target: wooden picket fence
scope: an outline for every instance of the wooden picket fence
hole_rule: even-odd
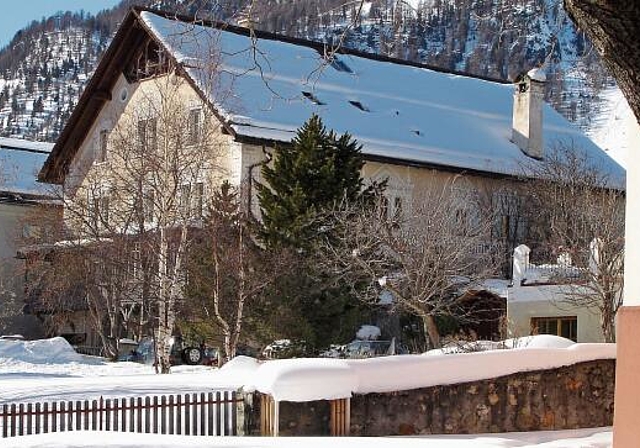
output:
[[[121,398],[77,401],[7,404],[0,406],[0,432],[2,438],[54,432],[77,431],[111,431],[162,434],[213,436],[235,436],[242,432],[242,418],[237,409],[242,408],[243,398],[235,391],[218,391],[208,393]]]

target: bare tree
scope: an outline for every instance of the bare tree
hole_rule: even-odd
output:
[[[125,110],[113,128],[100,133],[95,163],[77,190],[67,194],[71,199],[65,205],[75,238],[97,242],[107,238],[118,243],[119,249],[110,252],[120,264],[118,272],[125,276],[123,284],[131,284],[137,295],[135,302],[140,321],[150,321],[155,331],[157,358],[162,373],[169,371],[170,340],[175,325],[177,309],[183,298],[184,275],[183,264],[192,230],[200,226],[208,187],[225,175],[218,165],[221,143],[219,122],[213,118],[210,110],[193,91],[187,81],[177,73],[169,70],[168,74],[150,79],[138,88],[138,100]],[[104,292],[99,300],[107,300],[106,294],[123,296],[113,289],[116,279],[111,277],[107,282],[111,287],[99,289]],[[124,302],[118,298],[116,307],[109,312],[114,318],[122,314]]]
[[[485,279],[495,274],[491,254],[478,248],[485,247],[490,235],[491,219],[480,212],[475,191],[467,185],[459,186],[457,177],[443,185],[414,193],[412,201],[392,216],[387,216],[386,200],[382,199],[377,207],[357,207],[351,204],[334,213],[335,227],[331,237],[326,239],[325,261],[327,268],[350,279],[356,294],[363,300],[376,305],[389,298],[393,305],[420,318],[423,323],[425,335],[431,347],[440,347],[440,331],[436,320],[441,317],[453,317],[461,321],[471,317],[463,305],[464,292],[474,289]]]
[[[213,193],[200,235],[194,240],[190,250],[187,268],[188,277],[187,288],[187,313],[195,318],[213,323],[222,337],[224,352],[223,362],[235,357],[239,342],[243,339],[248,339],[244,333],[247,320],[261,318],[254,313],[256,302],[262,299],[267,290],[285,270],[289,258],[285,250],[266,250],[258,245],[255,240],[255,224],[252,220],[242,198],[241,190],[223,182],[220,189]]]
[[[558,142],[542,161],[530,166],[530,172],[535,177],[527,182],[528,197],[536,205],[530,209],[537,211],[530,218],[532,226],[537,229],[537,237],[549,254],[568,256],[580,274],[580,278],[571,280],[565,301],[573,305],[597,310],[602,316],[601,326],[605,340],[612,343],[615,339],[615,316],[622,303],[624,260],[624,218],[625,196],[620,179],[611,179],[604,167],[595,165],[587,158],[586,153],[571,143]]]

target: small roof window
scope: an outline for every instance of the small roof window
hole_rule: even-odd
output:
[[[318,99],[312,92],[306,91],[302,91],[302,95],[306,98],[313,103],[317,105],[324,105],[327,104],[323,102]]]
[[[353,70],[342,60],[336,55],[334,54],[330,61],[331,67],[340,72],[343,72],[351,74],[353,73]]]
[[[360,101],[354,100],[349,100],[348,102],[355,107],[362,111],[366,112],[370,112],[370,109],[363,105]]]

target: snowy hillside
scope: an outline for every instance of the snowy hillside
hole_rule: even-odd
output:
[[[600,146],[609,152],[610,155],[621,165],[626,168],[631,148],[631,141],[640,142],[640,127],[631,109],[619,88],[613,87],[608,89],[602,94],[603,102],[599,113],[594,116],[593,124],[588,131],[588,135]]]
[[[561,0],[367,0],[359,11],[359,2],[341,0],[262,0],[255,4],[251,14],[258,28],[284,34],[342,44],[357,49],[421,62],[447,69],[504,79],[513,79],[520,73],[544,62],[548,80],[547,100],[564,115],[584,129],[588,129],[593,112],[600,109],[599,91],[613,83],[606,75],[588,41],[573,26],[563,9]],[[16,136],[45,141],[55,141],[96,64],[131,2],[124,0],[118,7],[95,16],[67,13],[38,22],[18,33],[8,47],[0,51],[0,136]],[[137,4],[232,21],[248,15],[248,0],[198,1],[172,0],[140,0]]]

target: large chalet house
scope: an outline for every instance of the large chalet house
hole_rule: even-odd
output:
[[[544,158],[546,148],[570,140],[623,186],[625,173],[617,163],[543,101],[545,75],[536,68],[513,83],[449,72],[415,63],[340,48],[335,50],[322,44],[219,23],[211,23],[140,8],[130,10],[101,61],[41,171],[40,181],[62,185],[69,207],[83,203],[89,216],[81,220],[78,213],[64,212],[70,226],[82,226],[88,222],[100,222],[103,227],[135,221],[141,229],[159,220],[158,213],[170,201],[198,216],[209,193],[223,181],[249,188],[249,206],[256,214],[260,213],[251,184],[260,180],[260,166],[272,157],[276,147],[288,144],[299,127],[313,114],[320,116],[327,127],[339,133],[348,132],[361,143],[366,162],[362,175],[370,180],[389,180],[386,193],[391,211],[410,203],[416,190],[463,176],[466,187],[480,192],[499,215],[499,223],[490,239],[512,239],[511,250],[526,239],[525,228],[504,204],[513,184],[526,166]],[[155,191],[129,192],[120,179],[130,174],[128,162],[139,168],[152,160],[169,137],[181,129],[189,167],[172,179],[171,189],[155,186]],[[140,213],[127,219],[118,218],[117,195],[139,195]],[[180,103],[183,111],[177,112],[167,105]]]

